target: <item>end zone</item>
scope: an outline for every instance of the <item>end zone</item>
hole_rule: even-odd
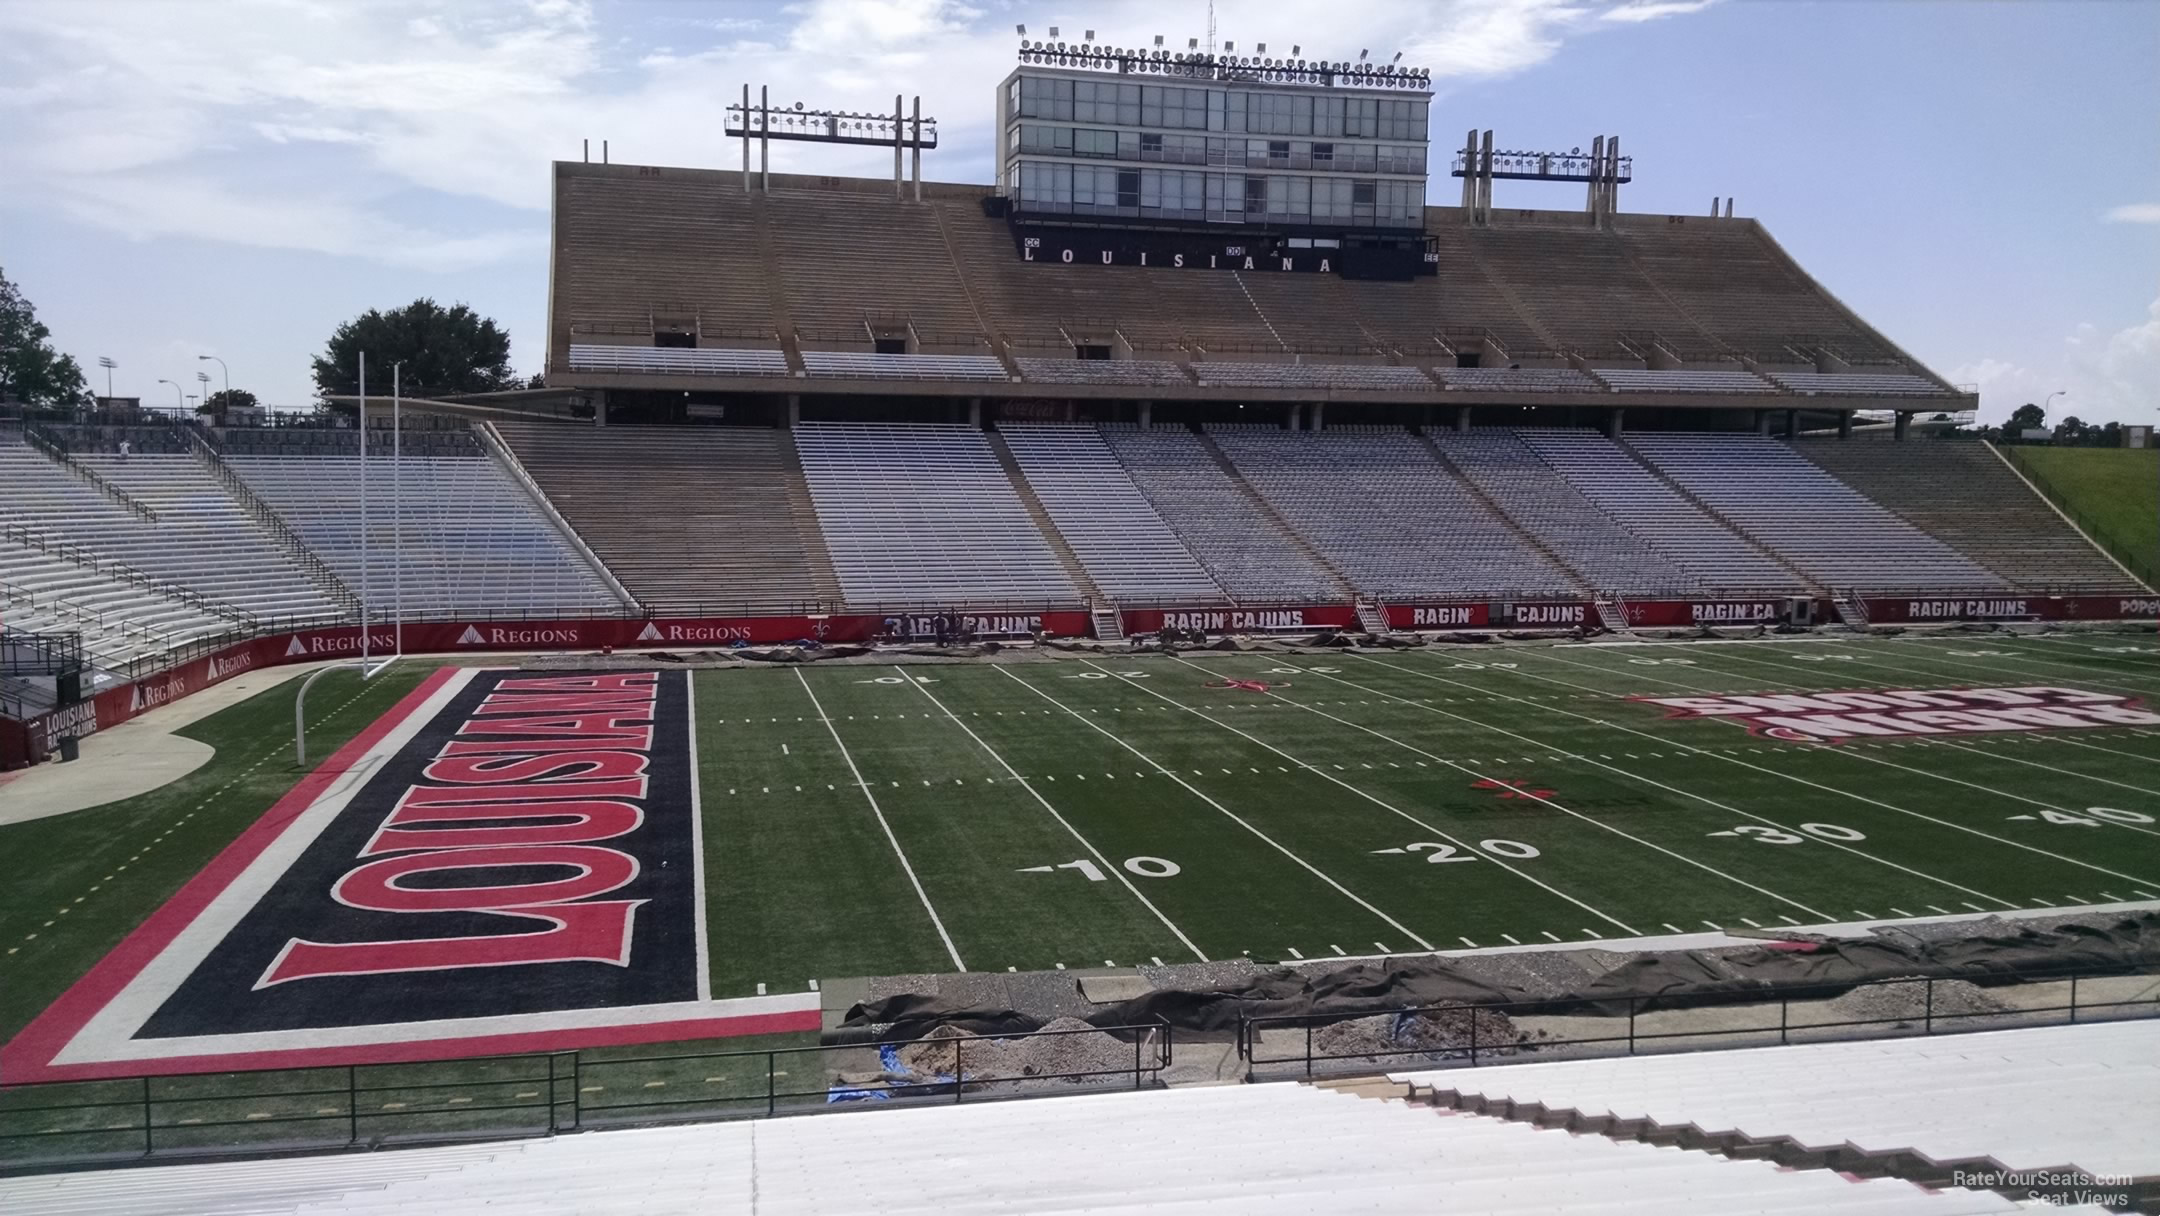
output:
[[[712,1001],[702,982],[705,932],[687,672],[532,673],[443,667],[304,779],[0,1052],[0,1072],[12,1083],[219,1070],[401,1061],[817,1029],[817,993]]]

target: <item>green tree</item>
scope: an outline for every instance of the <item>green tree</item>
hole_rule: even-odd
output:
[[[36,319],[32,305],[0,271],[0,399],[13,399],[36,406],[89,405],[90,397],[81,369],[72,357],[55,351],[49,342],[50,330]]]
[[[2059,445],[2078,445],[2085,441],[2089,428],[2074,415],[2066,418],[2055,427],[2053,434],[2054,442]]]
[[[220,415],[233,408],[245,409],[258,407],[259,401],[255,394],[246,390],[222,390],[209,396],[205,402],[197,408],[197,413],[207,415]]]
[[[2026,403],[2015,410],[2003,427],[2006,435],[2015,435],[2026,429],[2039,429],[2045,427],[2045,412],[2041,406],[2031,403]]]
[[[311,361],[317,388],[326,395],[351,395],[358,391],[358,356],[364,352],[368,360],[370,393],[388,394],[392,380],[392,364],[402,362],[402,389],[408,395],[486,392],[518,387],[519,382],[509,365],[510,340],[506,332],[462,303],[446,309],[426,297],[388,313],[373,309],[336,328],[322,353]]]

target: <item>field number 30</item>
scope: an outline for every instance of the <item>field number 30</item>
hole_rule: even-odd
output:
[[[1715,835],[1748,837],[1767,844],[1786,845],[1802,843],[1806,837],[1793,832],[1770,826],[1750,824],[1739,826],[1726,832],[1711,833]],[[1864,833],[1839,825],[1819,823],[1799,824],[1799,831],[1820,839],[1843,842],[1857,842],[1865,839]]]

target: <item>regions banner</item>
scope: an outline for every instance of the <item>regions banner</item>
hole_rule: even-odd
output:
[[[79,1077],[446,1056],[816,1027],[816,994],[713,1002],[706,989],[703,868],[694,781],[687,672],[523,672],[445,668],[293,790],[4,1050],[9,1077]]]
[[[2047,686],[1892,691],[1888,690],[1629,698],[1667,709],[1673,719],[1724,718],[1746,724],[1751,734],[1792,742],[1836,743],[1864,737],[1903,737],[2129,726],[2160,726],[2160,714],[2140,707],[2137,697]]]

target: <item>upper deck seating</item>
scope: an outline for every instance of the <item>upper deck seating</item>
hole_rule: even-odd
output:
[[[1770,372],[1770,378],[1788,391],[1812,395],[1903,396],[1947,396],[1947,390],[1939,383],[1921,376],[1900,372],[1855,372],[1840,373],[1794,372]]]
[[[1767,393],[1775,391],[1775,387],[1753,372],[1741,370],[1703,370],[1675,369],[1667,370],[1592,368],[1590,374],[1616,391],[1625,392],[1698,393]]]
[[[1175,362],[1132,359],[1093,360],[1038,358],[1022,358],[1017,361],[1025,379],[1031,382],[1069,384],[1119,384],[1188,386],[1194,383],[1183,366]]]
[[[1548,392],[1593,393],[1605,391],[1604,386],[1583,372],[1570,368],[1440,368],[1435,371],[1445,389],[1493,392]]]
[[[1219,603],[1228,598],[1147,501],[1093,427],[1025,424],[1001,426],[1000,433],[1062,538],[1103,592],[1118,601],[1154,600]]]
[[[1323,388],[1366,391],[1436,392],[1434,383],[1414,368],[1398,366],[1312,363],[1290,364],[1223,361],[1192,364],[1191,369],[1200,386],[1311,388]]]
[[[1130,427],[1106,426],[1099,428],[1105,442],[1150,504],[1233,600],[1246,603],[1301,603],[1338,600],[1343,597],[1333,577],[1290,539],[1280,534],[1191,432],[1182,428],[1145,430]]]
[[[569,348],[569,367],[575,371],[598,371],[669,375],[785,376],[789,372],[785,355],[780,350],[692,348],[662,348],[645,346],[574,344]]]
[[[806,373],[812,377],[960,380],[1006,380],[1009,376],[997,358],[986,356],[880,354],[852,352],[803,351]]]

